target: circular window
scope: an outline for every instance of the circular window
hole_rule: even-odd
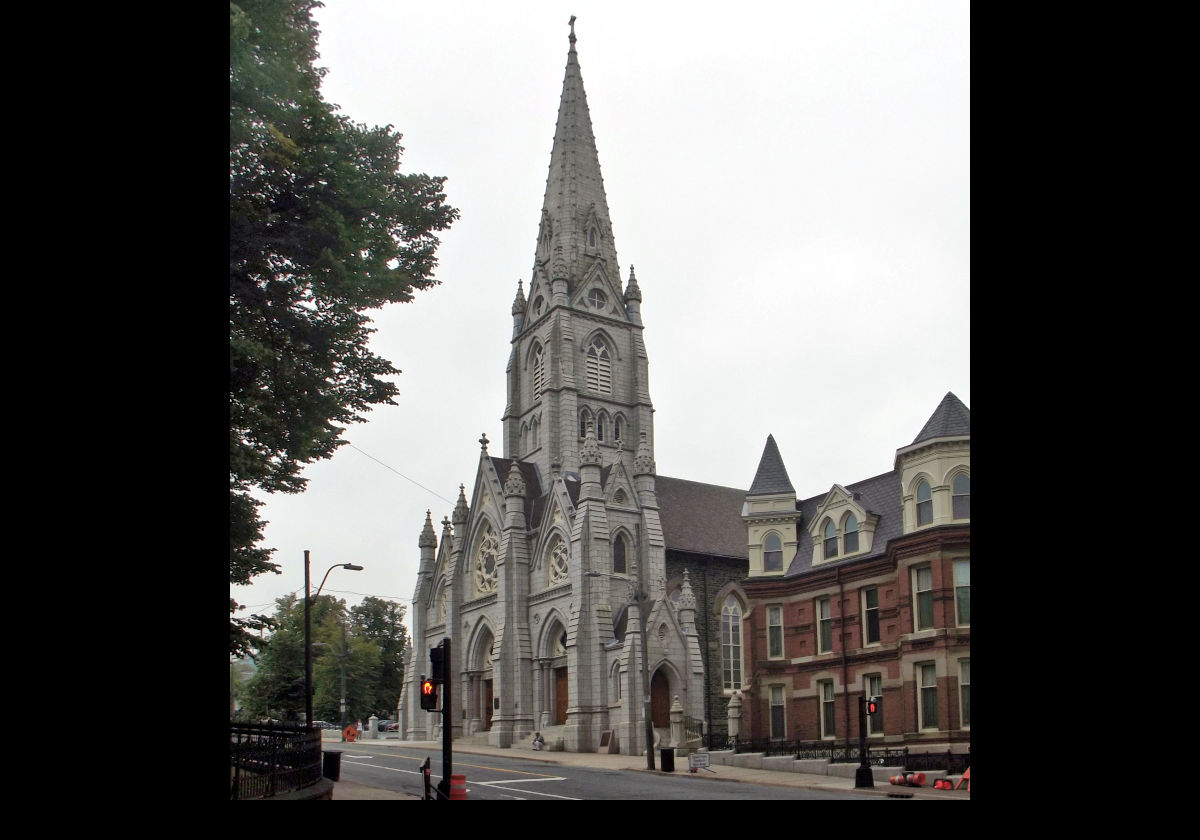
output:
[[[594,308],[599,309],[603,308],[606,302],[606,298],[602,291],[598,289],[592,289],[588,294],[588,303]]]

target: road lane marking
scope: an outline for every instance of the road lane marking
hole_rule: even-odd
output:
[[[547,778],[529,779],[508,779],[484,781],[482,782],[478,781],[472,782],[476,784],[487,785],[513,784],[518,783],[524,784],[540,782],[555,781],[567,781],[566,777],[545,777]]]

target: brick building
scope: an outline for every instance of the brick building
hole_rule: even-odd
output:
[[[866,722],[871,742],[934,751],[970,741],[970,412],[954,395],[948,393],[912,444],[898,449],[892,471],[846,486],[836,484],[824,495],[798,501],[773,437],[769,437],[745,505],[750,575],[743,585],[745,602],[737,605],[742,611],[745,673],[742,738],[794,740],[858,740],[860,697],[882,696],[881,710]]]

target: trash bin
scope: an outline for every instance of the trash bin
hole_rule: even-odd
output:
[[[333,750],[329,750],[323,752],[323,777],[336,782],[340,780],[340,765],[341,751]]]
[[[670,749],[664,748],[660,750],[660,764],[662,772],[674,772],[674,760],[675,756],[673,747]]]

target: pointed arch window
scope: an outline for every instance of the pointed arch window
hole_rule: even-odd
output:
[[[837,533],[836,527],[831,519],[827,519],[824,529],[824,558],[829,559],[838,556]]]
[[[952,494],[953,515],[954,519],[970,519],[970,476],[964,472],[954,477]]]
[[[542,314],[545,304],[545,300],[543,296],[539,295],[535,300],[532,308],[535,318],[540,316]]]
[[[859,546],[858,521],[855,514],[851,513],[847,515],[845,522],[843,539],[844,547],[844,553],[849,554],[859,551]]]
[[[618,535],[613,545],[613,572],[617,574],[626,574],[626,541],[624,535]]]
[[[730,594],[722,607],[721,620],[721,644],[723,689],[727,691],[740,690],[742,686],[742,649],[741,634],[742,612],[738,600]]]
[[[933,521],[932,510],[931,486],[926,481],[922,480],[918,485],[916,493],[916,498],[917,526],[929,524]]]
[[[780,537],[777,534],[772,532],[765,537],[763,546],[764,550],[764,571],[782,571],[782,545]]]
[[[579,438],[586,438],[587,432],[591,422],[591,413],[586,407],[580,412],[579,421]]]
[[[551,585],[567,580],[569,553],[566,545],[560,538],[556,538],[554,543],[549,553],[549,581]]]
[[[614,418],[613,425],[614,432],[613,435],[614,440],[618,441],[622,439],[623,426],[622,419],[619,415]]]
[[[588,246],[593,248],[596,247],[598,239],[596,227],[590,227],[588,233]]]
[[[611,359],[609,349],[603,340],[597,337],[590,344],[587,351],[586,370],[587,385],[591,390],[606,393],[611,393]]]
[[[476,552],[473,569],[474,588],[477,595],[482,595],[495,591],[498,579],[498,558],[499,542],[490,524],[485,522],[483,530]]]
[[[545,388],[546,383],[545,370],[545,359],[544,348],[539,344],[534,346],[533,355],[533,394],[535,402],[540,398]]]
[[[532,421],[531,425],[530,436],[531,450],[539,448],[539,439],[540,421],[536,416]]]
[[[606,413],[602,411],[597,414],[596,429],[596,440],[601,442],[605,440],[605,429],[608,424],[608,418]]]

